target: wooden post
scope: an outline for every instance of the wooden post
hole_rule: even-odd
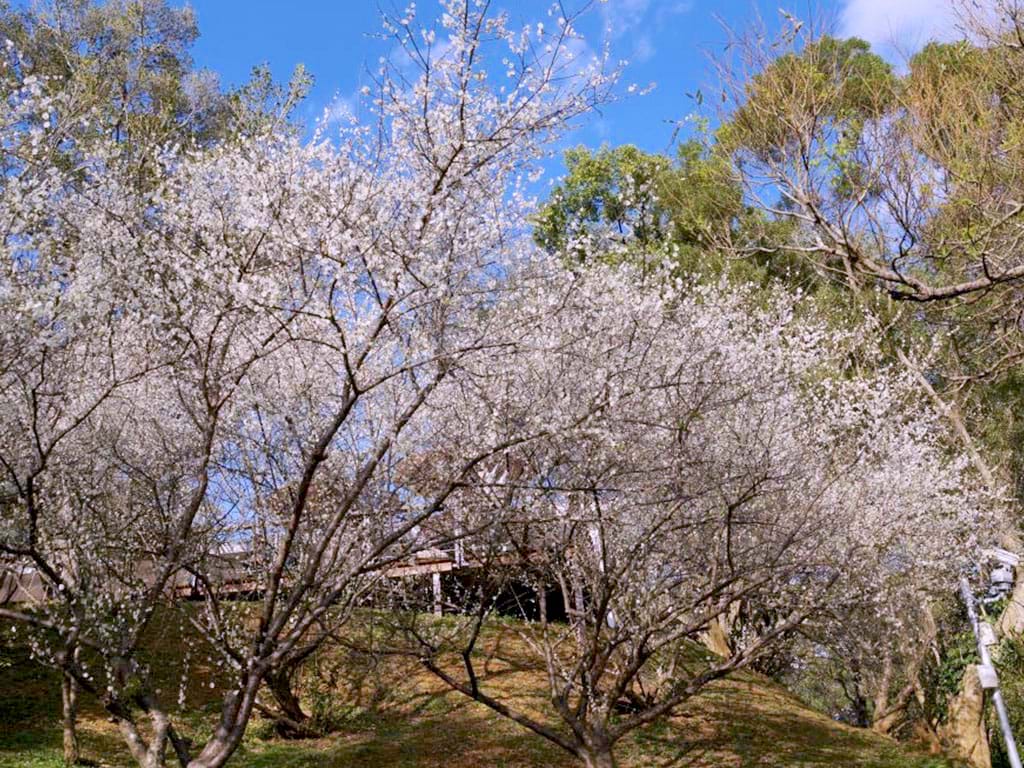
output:
[[[464,543],[462,536],[462,529],[458,525],[455,529],[455,534],[456,538],[454,544],[454,568],[464,567],[465,563]]]
[[[441,575],[439,571],[432,574],[433,602],[433,611],[435,615],[440,615],[443,613],[442,602]]]
[[[585,647],[586,642],[586,638],[585,634],[586,630],[584,613],[585,609],[583,590],[581,586],[576,586],[573,594],[577,638],[581,647]]]

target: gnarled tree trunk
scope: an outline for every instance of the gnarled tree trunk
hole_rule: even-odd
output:
[[[291,669],[284,669],[267,675],[265,682],[273,697],[282,717],[278,718],[275,723],[275,729],[280,736],[287,738],[301,738],[313,735],[313,730],[309,723],[309,715],[302,709],[300,700],[293,690]]]
[[[976,665],[969,665],[965,671],[961,691],[950,701],[947,722],[940,730],[943,746],[950,756],[964,761],[972,768],[991,768],[991,758],[984,720],[984,691],[981,684]]]

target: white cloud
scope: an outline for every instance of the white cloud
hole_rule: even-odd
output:
[[[693,0],[657,0],[653,3],[649,0],[607,0],[600,5],[602,22],[607,36],[613,41],[628,37],[632,47],[628,57],[631,62],[642,63],[652,58],[656,52],[653,42],[651,32],[664,26],[671,16],[687,13],[693,9]]]
[[[957,18],[951,0],[846,0],[840,13],[840,31],[843,36],[855,36],[865,39],[874,46],[892,51],[912,52],[918,49],[931,40],[950,40],[960,36],[957,26]]]
[[[649,35],[643,34],[636,39],[633,51],[630,57],[630,60],[637,63],[641,63],[647,61],[653,57],[655,53],[655,48]]]
[[[623,37],[641,25],[645,27],[660,26],[673,16],[690,12],[694,6],[694,0],[657,0],[653,3],[649,0],[607,0],[600,5],[602,19],[606,30],[613,39]],[[649,16],[653,9],[655,18],[652,22]]]
[[[689,13],[694,7],[694,0],[673,0],[675,1],[662,0],[658,6],[657,19],[656,23],[660,25],[672,16]]]
[[[601,12],[604,25],[608,33],[613,39],[622,37],[642,22],[650,4],[650,0],[608,0],[600,6]]]

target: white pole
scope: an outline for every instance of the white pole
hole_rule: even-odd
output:
[[[443,611],[441,574],[437,571],[432,573],[433,612],[434,614],[441,615]],[[1015,766],[1015,768],[1020,768],[1020,766]]]
[[[992,700],[998,716],[1011,768],[1022,768],[1021,762],[998,681],[996,676],[993,686],[984,686],[992,688]],[[981,631],[979,619],[976,612],[974,597],[967,579],[961,578],[961,591],[976,640],[982,666],[995,673],[984,637]]]

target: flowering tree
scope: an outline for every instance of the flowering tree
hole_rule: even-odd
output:
[[[891,355],[909,370],[948,421],[992,493],[1019,496],[1022,463],[1016,426],[1022,405],[1019,366],[1022,351],[1019,317],[1021,160],[1018,137],[1022,64],[1020,4],[1012,0],[980,8],[971,3],[956,3],[963,39],[925,45],[898,71],[873,52],[864,40],[837,40],[813,22],[787,25],[781,38],[769,43],[753,35],[738,39],[722,69],[725,113],[718,146],[731,154],[747,197],[777,222],[789,222],[797,236],[783,246],[843,290],[852,301],[885,316]],[[938,622],[921,610],[913,610],[920,622],[904,622],[902,645],[910,649],[898,674],[889,674],[889,653],[864,655],[878,664],[869,676],[888,685],[890,678],[915,682],[928,655],[915,651],[916,639],[931,632]],[[1013,551],[1021,547],[1018,509],[1009,505],[984,535]],[[1024,628],[1024,595],[1020,583],[998,626],[1009,633]],[[909,692],[902,681],[902,688],[873,697],[887,705],[874,708],[882,715]],[[973,735],[959,739],[964,745],[979,740]],[[889,728],[891,718],[882,717],[876,724]]]
[[[466,529],[484,532],[467,540],[466,551],[483,566],[454,629],[421,618],[404,627],[424,665],[449,685],[563,747],[590,766],[612,766],[614,744],[635,729],[669,714],[708,683],[754,661],[796,630],[829,623],[832,609],[848,601],[885,617],[885,599],[901,591],[921,597],[950,587],[972,547],[971,532],[986,504],[965,473],[966,461],[947,456],[936,416],[921,405],[913,379],[883,367],[866,331],[837,331],[797,312],[798,298],[780,291],[769,297],[734,286],[657,292],[637,288],[637,275],[599,269],[571,281],[559,301],[564,308],[535,339],[533,372],[547,370],[553,386],[527,393],[548,392],[542,410],[557,413],[567,399],[607,398],[599,416],[518,450],[508,469],[479,474],[476,483],[448,501]],[[538,595],[554,585],[566,601],[567,623],[542,621],[519,632],[530,654],[545,669],[558,726],[490,690],[478,664],[488,650],[486,622],[501,594],[516,584],[530,584]],[[736,627],[724,656],[712,658],[695,643],[722,616]]]
[[[1017,469],[1016,440],[1005,428],[1004,413],[1020,409],[1014,377],[1020,357],[1017,315],[1020,165],[1014,130],[1021,106],[1015,95],[1024,59],[1020,44],[1018,3],[1000,1],[984,14],[968,3],[959,4],[964,40],[929,44],[907,61],[907,72],[899,74],[861,39],[836,40],[811,21],[786,30],[772,45],[753,35],[737,39],[722,67],[724,114],[717,147],[731,154],[748,199],[774,219],[796,227],[796,237],[774,246],[799,255],[821,275],[847,288],[858,301],[893,317],[904,302],[899,346],[907,367],[941,369],[943,380],[919,375],[922,384],[945,412],[994,492],[1002,482],[984,448]],[[927,365],[916,362],[907,340],[926,333],[937,348]],[[1007,520],[1001,532],[1004,546],[1020,546],[1013,521]]]
[[[489,309],[515,283],[527,203],[519,182],[568,122],[605,97],[613,79],[600,60],[576,61],[573,19],[556,16],[551,28],[513,28],[478,3],[444,2],[439,30],[419,30],[412,14],[385,22],[406,53],[398,65],[383,65],[370,98],[376,123],[347,125],[333,142],[264,135],[199,151],[163,150],[152,158],[159,181],[141,189],[103,146],[75,149],[63,127],[60,96],[46,98],[30,79],[5,106],[5,273],[0,288],[0,466],[4,471],[1,539],[5,591],[23,598],[0,609],[0,616],[30,631],[36,652],[101,699],[140,766],[161,765],[170,746],[183,766],[221,766],[235,751],[260,700],[262,685],[334,631],[372,575],[420,544],[416,534],[480,460],[537,435],[489,428],[487,403],[473,402],[472,365],[516,353],[517,324],[489,321]],[[181,614],[224,664],[226,684],[218,725],[206,743],[194,746],[179,730],[139,650],[157,612],[180,608],[176,596],[187,588],[207,597],[199,610]],[[442,479],[429,494],[412,493],[395,476],[402,458],[432,450],[439,443],[453,447]],[[455,437],[438,431],[441,415],[462,401],[482,420]],[[222,599],[232,583],[260,596],[250,612]]]

